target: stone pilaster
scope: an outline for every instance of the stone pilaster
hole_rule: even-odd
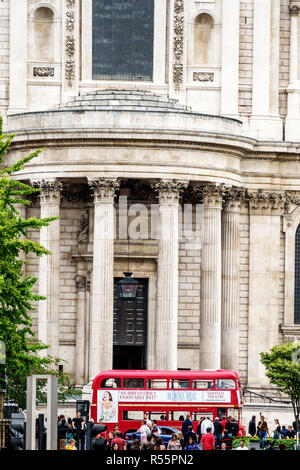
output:
[[[86,299],[87,281],[86,277],[82,271],[78,269],[78,273],[75,279],[75,282],[77,290],[77,307],[76,330],[76,344],[75,353],[76,375],[76,385],[83,385],[85,382],[85,358],[87,353],[86,348],[87,341],[86,334]]]
[[[200,301],[200,369],[216,369],[220,368],[221,360],[221,284],[222,280],[221,273],[222,260],[221,255],[221,213],[225,188],[223,185],[209,185],[200,188],[203,196],[204,212],[202,258]]]
[[[90,380],[93,380],[96,374],[103,370],[112,369],[113,351],[113,274],[114,252],[114,201],[115,193],[119,186],[118,179],[100,178],[93,180],[89,180],[89,184],[94,196],[94,237],[93,260],[92,289],[90,328],[90,355],[89,372]]]
[[[222,214],[222,310],[221,333],[221,368],[238,371],[239,353],[239,299],[240,289],[239,282],[240,260],[240,209],[242,200],[245,195],[244,190],[233,190],[227,195]]]
[[[59,357],[59,310],[60,288],[60,226],[59,219],[51,222],[49,226],[43,227],[40,232],[40,241],[41,245],[48,249],[51,254],[40,257],[39,270],[39,294],[45,296],[47,299],[39,302],[38,333],[39,340],[51,347],[43,354],[50,354],[55,357]],[[33,186],[41,188],[40,196],[40,214],[41,218],[56,217],[60,215],[60,200],[62,187],[61,183],[55,180],[41,180],[39,181],[33,181]]]
[[[260,352],[268,351],[273,346],[278,343],[279,284],[280,280],[280,219],[285,207],[285,193],[258,190],[248,192],[250,217],[250,242],[249,263],[249,299],[248,338],[248,386],[258,386],[268,384],[265,374],[265,370],[260,361]]]
[[[177,370],[177,344],[178,322],[178,213],[180,192],[187,186],[187,182],[172,180],[162,180],[153,186],[158,193],[159,199],[159,212],[160,226],[159,243],[158,266],[157,299],[156,343],[156,369],[161,370]]]
[[[300,139],[299,135],[300,115],[300,84],[299,61],[299,23],[300,1],[292,1],[290,4],[291,23],[290,28],[290,60],[289,83],[287,90],[288,94],[288,112],[286,120],[285,136],[287,140],[299,141]]]
[[[28,4],[27,0],[10,0],[10,68],[9,91],[9,113],[24,112],[27,108],[27,32]]]

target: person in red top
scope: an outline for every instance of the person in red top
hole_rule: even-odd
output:
[[[115,433],[115,437],[111,442],[111,448],[113,448],[113,446],[116,442],[117,443],[119,447],[118,450],[126,450],[126,441],[120,437],[122,436],[122,435],[120,431],[118,429]]]
[[[214,450],[215,443],[215,439],[211,432],[211,428],[208,428],[206,429],[207,433],[203,435],[200,442],[201,442],[204,451],[205,450]]]

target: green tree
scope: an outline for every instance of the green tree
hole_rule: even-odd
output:
[[[266,369],[266,375],[270,380],[271,383],[277,385],[279,389],[290,397],[292,403],[297,429],[300,430],[299,423],[300,401],[300,344],[289,342],[282,345],[278,345],[271,348],[270,352],[261,352],[261,361]]]
[[[31,204],[25,199],[26,195],[34,194],[41,191],[12,178],[15,173],[24,168],[25,164],[38,156],[42,150],[36,151],[8,167],[3,164],[5,154],[15,135],[2,134],[2,120],[0,116],[0,164],[2,168],[0,172],[0,339],[4,342],[6,350],[6,369],[8,380],[7,394],[9,399],[16,401],[20,406],[25,407],[26,399],[26,377],[33,374],[54,374],[58,376],[60,387],[60,399],[71,393],[72,385],[69,377],[57,371],[58,358],[42,357],[39,352],[49,347],[39,341],[32,328],[32,322],[29,312],[34,310],[34,302],[42,301],[46,298],[32,292],[37,278],[24,275],[25,254],[32,253],[40,257],[51,253],[38,243],[28,238],[28,230],[39,229],[50,224],[56,218],[47,218],[41,219],[32,217],[24,220],[15,207],[16,204]],[[43,399],[42,386],[39,391],[39,398]]]

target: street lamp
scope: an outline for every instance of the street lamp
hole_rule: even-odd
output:
[[[137,288],[139,284],[137,280],[131,277],[133,273],[131,272],[124,272],[124,278],[122,279],[117,283],[119,292],[119,296],[121,300],[134,300],[136,297],[137,292]]]

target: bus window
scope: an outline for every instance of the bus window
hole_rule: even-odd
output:
[[[228,411],[228,416],[230,416],[236,420],[237,422],[239,419],[239,412],[238,408],[229,408]]]
[[[213,414],[210,412],[196,412],[192,413],[192,420],[195,421],[200,421],[201,418],[206,418],[208,417],[212,422],[213,420]]]
[[[123,413],[123,420],[130,420],[143,421],[144,417],[144,415],[143,411],[137,410],[124,410]]]
[[[133,389],[138,388],[144,388],[144,379],[142,378],[123,378],[123,388],[129,388]]]
[[[165,411],[156,411],[154,412],[149,412],[149,419],[153,420],[162,421],[166,421],[167,419],[167,412]]]
[[[169,411],[169,420],[172,421],[184,421],[186,416],[191,414],[190,413],[189,411],[175,410],[177,411]]]
[[[220,419],[221,418],[225,416],[226,418],[227,413],[227,409],[225,408],[217,408],[217,415]]]
[[[175,389],[189,389],[190,387],[190,381],[188,380],[176,380],[172,379],[170,382],[170,388]]]
[[[102,380],[100,388],[121,388],[121,378],[107,378]]]
[[[197,380],[193,381],[193,388],[196,389],[212,389],[213,387],[213,381],[211,380]]]
[[[162,379],[160,380],[152,379],[148,379],[147,382],[147,388],[152,389],[166,389],[167,387],[167,380]]]
[[[234,380],[230,379],[216,379],[215,384],[215,388],[218,389],[225,389],[232,390],[236,389],[236,385]]]

